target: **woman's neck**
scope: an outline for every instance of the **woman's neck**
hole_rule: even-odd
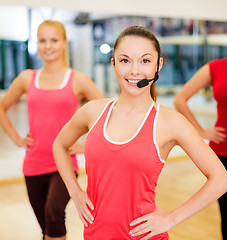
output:
[[[127,96],[121,93],[118,99],[116,106],[117,107],[125,108],[125,111],[129,111],[133,110],[140,111],[147,111],[147,110],[151,105],[153,102],[152,96],[144,94],[139,96]]]
[[[56,61],[54,62],[45,62],[45,63],[42,69],[43,69],[43,71],[51,73],[55,72],[55,73],[66,69],[69,67],[61,61]]]

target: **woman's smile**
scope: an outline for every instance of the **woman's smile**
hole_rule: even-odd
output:
[[[137,86],[137,83],[142,79],[126,79],[126,80],[129,84],[129,85],[133,86]]]

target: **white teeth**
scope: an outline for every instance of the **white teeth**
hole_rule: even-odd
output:
[[[45,54],[49,55],[53,53],[49,51],[47,51],[46,50]]]
[[[140,81],[136,80],[127,80],[131,83],[135,83],[134,84]]]

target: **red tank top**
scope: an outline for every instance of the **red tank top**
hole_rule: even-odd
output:
[[[217,120],[215,124],[215,126],[217,126],[225,128],[224,134],[227,136],[227,97],[226,91],[227,87],[227,58],[222,58],[224,59],[220,59],[214,60],[209,63],[210,71],[212,82],[213,95],[217,103]],[[223,156],[227,156],[227,137],[226,137],[225,141],[221,142],[222,143],[217,144],[213,142],[210,142],[210,146],[214,151],[217,155]]]
[[[155,139],[155,129],[158,112],[152,105],[149,109],[143,121],[137,131],[132,138],[124,142],[115,142],[109,139],[106,133],[106,127],[114,105],[116,101],[110,101],[86,137],[85,149],[86,169],[88,180],[87,193],[95,207],[92,213],[95,219],[93,224],[89,224],[84,231],[84,239],[87,240],[127,240],[131,239],[138,240],[143,236],[136,237],[132,237],[128,234],[131,228],[129,225],[132,220],[155,210],[155,189],[159,175],[164,165],[164,160],[161,159]],[[168,240],[168,233],[162,233],[150,239],[164,240]]]
[[[39,79],[39,71],[34,70],[33,77],[27,93],[27,103],[29,127],[29,131],[34,141],[34,145],[30,147],[30,151],[27,150],[23,166],[23,171],[26,176],[30,176],[56,172],[57,168],[55,162],[52,152],[52,145],[55,138],[63,126],[68,122],[75,112],[80,101],[74,94],[72,88],[72,83],[74,74],[73,70],[69,69],[65,77],[65,86],[59,89],[49,90],[41,89],[37,87],[35,82]],[[73,162],[75,171],[78,171],[77,162],[74,155]]]

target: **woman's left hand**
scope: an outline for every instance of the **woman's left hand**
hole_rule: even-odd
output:
[[[147,234],[146,236],[140,239],[141,240],[145,240],[149,239],[154,236],[168,231],[175,226],[173,219],[171,219],[170,215],[165,212],[160,208],[157,207],[155,211],[153,212],[140,217],[134,220],[130,223],[130,226],[134,226],[137,225],[137,226],[130,230],[129,234],[132,236],[137,236],[143,234]]]

